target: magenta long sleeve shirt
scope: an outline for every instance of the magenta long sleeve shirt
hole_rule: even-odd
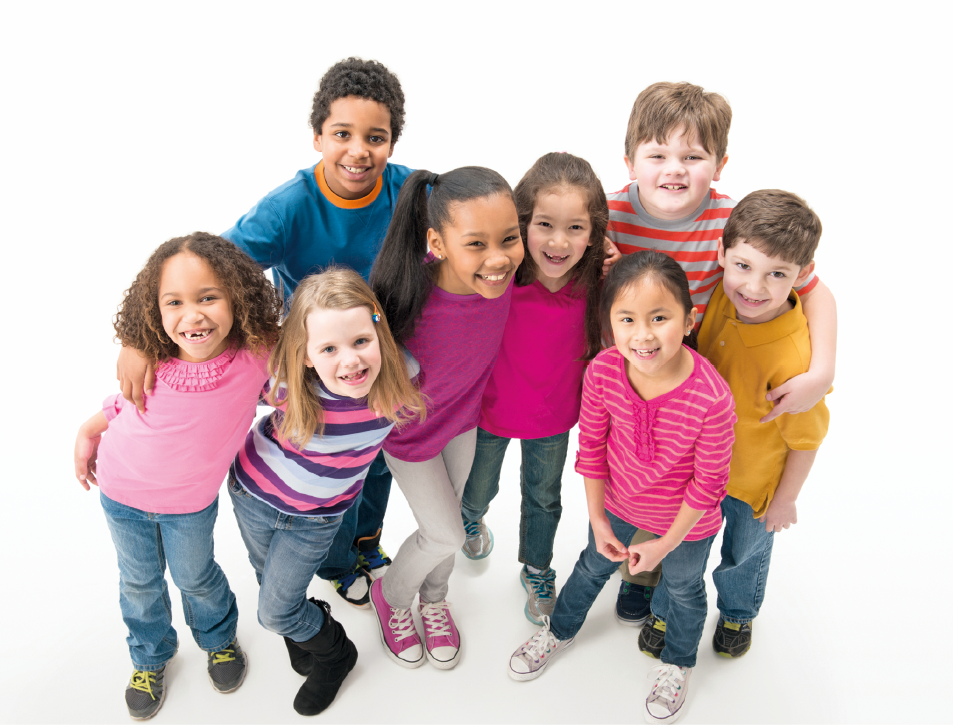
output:
[[[641,400],[628,381],[623,355],[615,347],[602,351],[591,363],[584,376],[576,471],[585,477],[605,480],[605,508],[626,521],[658,535],[664,535],[671,526],[683,502],[704,514],[684,539],[692,541],[716,535],[721,525],[720,505],[728,479],[735,419],[733,398],[726,382],[706,359],[690,350],[694,360],[694,372],[680,385],[668,393],[648,401]]]

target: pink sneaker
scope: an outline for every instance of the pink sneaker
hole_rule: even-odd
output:
[[[370,587],[370,602],[377,616],[382,643],[387,653],[392,660],[403,667],[414,668],[421,666],[425,661],[422,644],[414,623],[410,609],[402,609],[390,606],[384,598],[382,591],[383,579],[376,579]]]
[[[427,657],[434,666],[441,669],[452,669],[458,662],[461,649],[461,638],[449,611],[450,604],[445,600],[433,603],[420,603],[419,610],[424,628],[425,636]]]

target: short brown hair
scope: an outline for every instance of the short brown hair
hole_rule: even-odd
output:
[[[774,189],[754,191],[744,197],[732,211],[724,229],[722,242],[725,250],[740,242],[746,242],[769,257],[778,257],[787,262],[806,267],[813,261],[822,231],[821,220],[804,200],[792,193]]]
[[[649,86],[638,95],[631,112],[627,130],[625,146],[626,155],[632,162],[638,144],[654,141],[665,143],[670,135],[683,126],[694,135],[708,153],[714,154],[719,164],[726,154],[728,135],[732,114],[729,104],[721,95],[705,91],[699,86],[687,83],[658,82]]]

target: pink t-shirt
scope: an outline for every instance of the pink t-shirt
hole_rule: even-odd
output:
[[[406,347],[420,365],[419,384],[427,404],[427,417],[423,423],[410,423],[401,428],[395,428],[384,442],[384,451],[401,461],[416,462],[427,461],[437,456],[451,439],[476,427],[485,387],[498,353],[509,310],[513,287],[512,283],[500,298],[488,299],[477,294],[455,295],[434,286],[416,326],[414,336],[406,342]]]
[[[646,402],[641,399],[629,383],[622,354],[614,347],[600,352],[586,371],[584,379],[576,471],[586,477],[605,480],[605,508],[623,520],[661,536],[669,530],[684,500],[691,508],[705,513],[684,539],[692,541],[715,535],[721,527],[720,505],[728,479],[735,419],[734,402],[728,386],[709,361],[687,347],[694,360],[694,370],[686,381],[670,392]]]
[[[585,361],[581,360],[586,348],[585,324],[586,302],[585,290],[574,290],[572,282],[553,294],[537,280],[530,285],[515,288],[499,354],[483,396],[479,426],[497,436],[522,439],[542,438],[566,432],[578,422]]]
[[[103,411],[109,424],[98,451],[97,476],[102,492],[115,501],[151,513],[182,514],[200,511],[212,503],[253,420],[259,395],[267,378],[267,355],[257,359],[249,352],[230,349],[213,359],[202,363],[190,363],[175,359],[162,363],[157,372],[154,393],[146,398],[146,412],[142,414],[118,394],[104,400]]]

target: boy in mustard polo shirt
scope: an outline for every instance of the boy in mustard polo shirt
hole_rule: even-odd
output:
[[[763,601],[774,534],[797,522],[796,499],[810,471],[818,448],[828,430],[829,412],[823,399],[807,412],[782,415],[767,423],[758,422],[773,408],[765,393],[810,368],[811,346],[807,323],[796,291],[813,270],[813,258],[821,233],[821,221],[797,195],[777,190],[751,192],[733,209],[719,244],[718,259],[725,275],[712,294],[698,337],[698,349],[728,382],[735,400],[737,419],[727,494],[721,505],[725,524],[720,563],[713,573],[720,619],[712,643],[717,654],[732,658],[743,656],[751,646],[752,624]],[[665,620],[666,593],[659,586],[652,601],[653,619]],[[651,633],[664,635],[654,620]]]

